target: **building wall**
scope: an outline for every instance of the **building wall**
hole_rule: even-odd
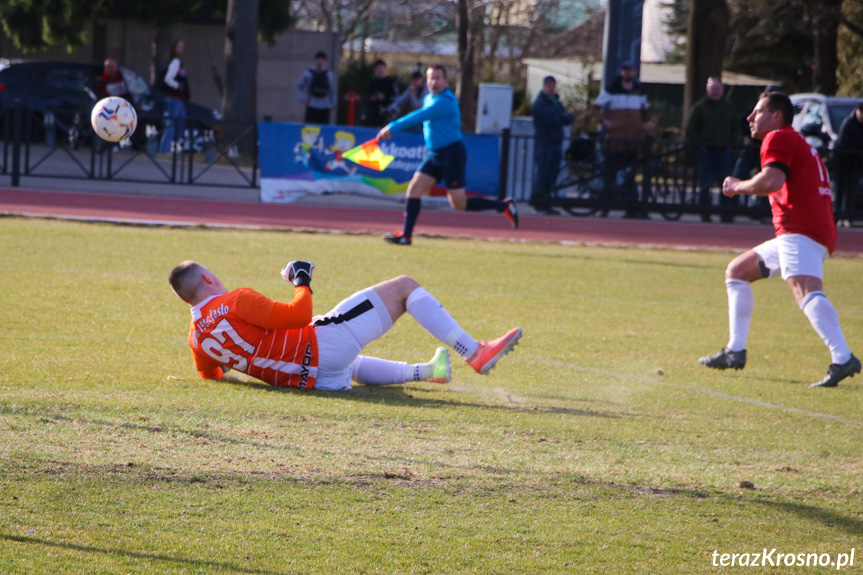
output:
[[[271,114],[273,121],[303,122],[305,110],[294,94],[294,87],[304,71],[313,65],[313,55],[321,50],[327,54],[329,67],[332,71],[336,84],[333,88],[338,94],[338,72],[341,52],[337,33],[331,33],[300,31],[292,31],[278,36],[276,46],[259,45],[258,60],[258,109],[259,117]],[[344,104],[337,101],[337,107]],[[335,118],[334,110],[331,120]]]
[[[273,47],[263,43],[259,45],[258,63],[257,110],[259,120],[271,115],[273,121],[302,122],[304,109],[294,94],[294,86],[305,70],[313,64],[313,55],[318,51],[326,52],[337,83],[340,49],[336,33],[296,31],[292,30],[278,36]],[[124,20],[110,20],[105,25],[105,46],[96,48],[91,43],[70,52],[61,47],[37,54],[21,54],[0,28],[0,58],[33,61],[58,61],[100,63],[103,56],[115,58],[120,65],[132,69],[146,79],[152,79],[152,45],[155,31],[150,27],[136,22]],[[224,25],[182,24],[171,28],[171,38],[183,40],[186,46],[184,61],[189,78],[192,102],[220,110],[225,74],[225,46]],[[166,61],[160,65],[160,69],[167,65]]]

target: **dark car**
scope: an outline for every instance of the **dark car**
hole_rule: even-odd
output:
[[[790,98],[794,107],[794,114],[793,127],[804,136],[811,145],[821,152],[823,157],[828,157],[833,148],[843,121],[862,102],[863,98],[837,97],[829,97],[822,94],[813,93],[792,94]]]
[[[98,99],[95,91],[97,78],[102,74],[102,67],[90,64],[62,62],[3,62],[0,66],[0,125],[9,120],[11,111],[19,100],[34,113],[30,116],[31,139],[42,140],[57,137],[75,146],[91,138],[90,111]],[[150,87],[141,77],[131,70],[120,67],[138,116],[138,127],[133,137],[133,143],[142,146],[153,129],[161,132],[165,105],[164,96]],[[186,121],[190,134],[210,134],[221,119],[219,112],[191,102],[186,102]],[[0,128],[0,138],[5,133]]]
[[[0,72],[0,119],[7,125],[11,117],[10,113],[18,100],[34,112],[29,117],[31,139],[41,139],[44,135],[43,126],[62,134],[68,135],[72,132],[79,117],[88,107],[92,107],[92,89],[95,80],[94,71],[97,67],[85,64],[35,62],[31,63],[8,63]]]

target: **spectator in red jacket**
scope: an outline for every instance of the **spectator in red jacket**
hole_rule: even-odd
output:
[[[100,99],[111,96],[121,97],[131,101],[129,91],[124,78],[115,59],[106,59],[104,62],[104,71],[98,79],[96,85],[97,91],[97,95]]]

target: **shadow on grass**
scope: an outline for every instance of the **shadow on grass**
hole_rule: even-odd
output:
[[[311,394],[322,399],[345,399],[379,404],[383,402],[392,406],[405,406],[427,408],[462,407],[522,413],[550,413],[577,416],[584,416],[614,419],[629,417],[629,413],[621,415],[590,410],[551,406],[541,406],[511,401],[507,404],[497,404],[473,402],[459,399],[437,399],[420,398],[410,394],[410,389],[402,385],[371,386],[359,385],[348,391],[303,390],[285,386],[272,386],[267,384],[233,378],[225,378],[220,383],[243,386],[271,393],[286,393]],[[445,391],[445,387],[439,387],[439,391]]]
[[[833,511],[809,505],[787,501],[774,501],[757,499],[752,502],[767,507],[771,507],[780,511],[805,518],[821,524],[828,527],[842,530],[849,534],[859,536],[863,535],[863,520],[858,519],[848,516],[842,515]]]
[[[735,506],[746,505],[756,505],[774,509],[783,513],[821,524],[826,527],[840,530],[852,535],[858,536],[863,535],[863,520],[816,506],[789,501],[776,501],[757,496],[741,500],[739,496],[726,493],[711,493],[707,490],[694,488],[679,488],[675,487],[667,488],[611,482],[597,481],[586,476],[579,474],[572,478],[573,482],[583,485],[616,489],[620,489],[640,495],[651,497],[666,497],[681,496],[696,499],[714,499],[721,502],[726,502]]]
[[[270,445],[258,442],[252,442],[218,433],[195,430],[184,429],[176,426],[156,425],[145,425],[126,422],[120,422],[97,419],[86,419],[78,417],[72,417],[56,414],[46,416],[42,416],[48,419],[69,423],[75,422],[80,423],[126,429],[136,431],[146,431],[152,433],[166,432],[181,433],[193,437],[231,444],[244,445],[263,448],[272,446]]]
[[[202,569],[214,569],[223,572],[271,575],[284,575],[288,572],[279,572],[262,569],[253,569],[228,563],[199,559],[189,559],[154,553],[148,553],[83,545],[53,541],[41,538],[15,535],[0,532],[0,539],[33,545],[39,545],[44,547],[64,549],[88,553],[97,553],[112,556],[125,557],[136,559],[167,562],[180,564],[195,570]]]

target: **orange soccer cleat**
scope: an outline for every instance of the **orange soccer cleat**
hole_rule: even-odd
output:
[[[486,374],[494,367],[498,360],[510,352],[518,342],[522,335],[522,328],[514,328],[501,337],[490,342],[481,341],[475,352],[470,358],[466,359],[467,363],[477,372],[481,374]]]

